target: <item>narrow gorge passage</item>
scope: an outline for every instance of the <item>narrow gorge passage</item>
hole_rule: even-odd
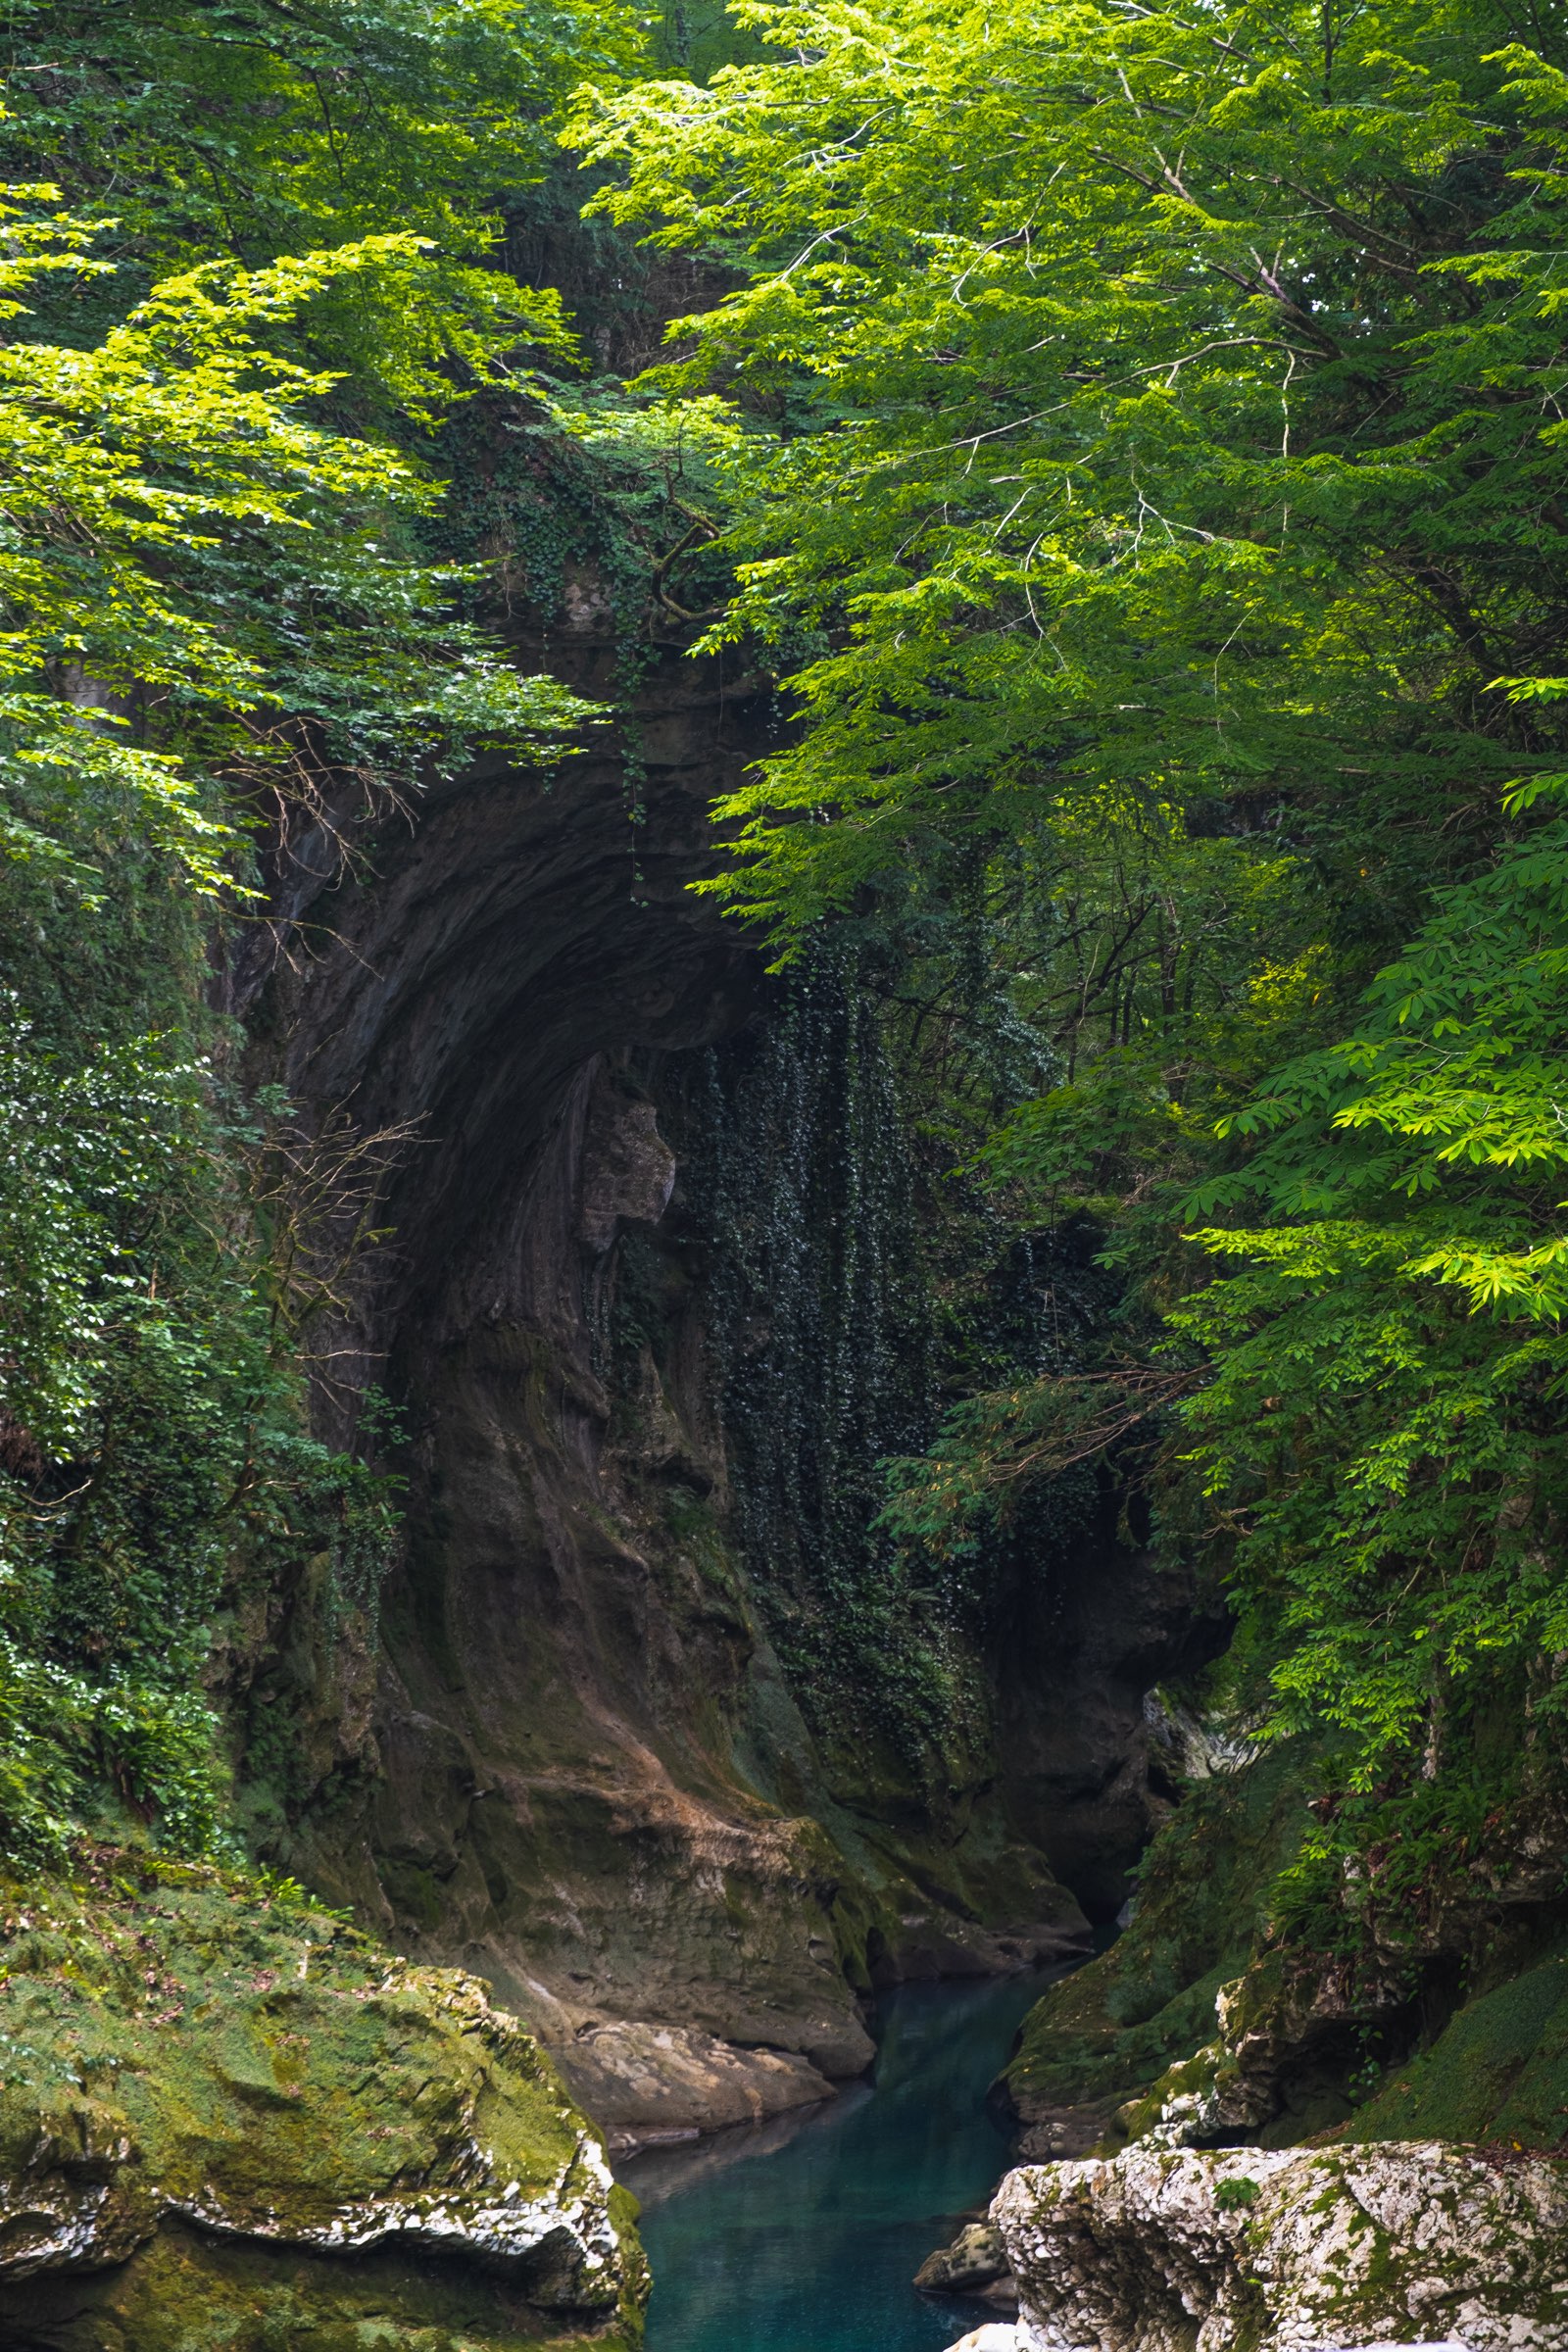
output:
[[[1052,1976],[1034,1974],[994,1983],[905,1985],[882,1999],[872,2023],[879,2050],[871,2080],[808,2114],[736,2130],[703,2145],[644,2154],[622,2167],[620,2177],[644,2204],[640,2231],[654,2271],[647,2352],[940,2352],[969,2328],[999,2316],[995,2303],[920,2294],[911,2282],[923,2259],[989,2200],[1007,2161],[1007,2138],[986,2104],[986,2092],[1023,2017]]]
[[[7,0],[0,62],[0,2352],[1568,2352],[1568,10],[1558,0]]]

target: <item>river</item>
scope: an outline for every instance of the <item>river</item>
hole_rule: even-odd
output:
[[[1005,2059],[1016,2028],[1054,1972],[992,1982],[905,1986],[884,1997],[874,2022],[879,2055],[870,2084],[852,2085],[823,2107],[627,2160],[619,2174],[644,2205],[642,2231],[655,2280],[647,2352],[939,2352],[984,2319],[1009,2316],[995,2306],[916,2294],[911,2277],[925,2256],[956,2233],[963,2214],[987,2202],[1007,2163],[1007,2141],[985,2108],[986,2087]]]

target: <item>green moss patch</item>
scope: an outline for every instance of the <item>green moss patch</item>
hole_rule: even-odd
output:
[[[1279,1743],[1243,1771],[1200,1783],[1161,1830],[1143,1866],[1133,1921],[1110,1951],[1051,1988],[1024,2022],[1017,2052],[1003,2076],[1011,2099],[1025,2120],[1047,2108],[1097,2104],[1137,2093],[1214,2035],[1215,1996],[1222,1985],[1242,1973],[1250,1957],[1268,1890],[1299,1841],[1302,1820],[1299,1743]]]
[[[70,1881],[0,1881],[0,2334],[25,2315],[33,2341],[174,2352],[222,2347],[418,2345],[420,2352],[511,2352],[517,2345],[583,2339],[620,2347],[638,2338],[644,2267],[621,2200],[609,2190],[600,2146],[534,2040],[465,1974],[411,1968],[289,1886],[270,1893],[242,1879],[120,1848],[80,1849]],[[6,2267],[33,2243],[47,2258],[26,2279],[7,2280]],[[451,2278],[440,2297],[416,2285],[433,2262]]]
[[[1348,2141],[1438,2137],[1462,2142],[1514,2142],[1522,2148],[1559,2149],[1568,2146],[1568,1951],[1551,1957],[1463,2006],[1429,2049],[1391,2071],[1383,2086],[1343,2131]]]

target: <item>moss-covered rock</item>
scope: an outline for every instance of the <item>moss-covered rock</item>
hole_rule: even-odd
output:
[[[1298,1841],[1303,1819],[1299,1756],[1294,1743],[1280,1743],[1244,1767],[1199,1783],[1157,1837],[1143,1867],[1133,1919],[1115,1944],[1093,1963],[1056,1983],[1030,2013],[998,2089],[1025,2129],[1023,2153],[1042,2156],[1078,2154],[1118,2135],[1118,2111],[1214,2037],[1216,1996],[1247,1968],[1269,1890]]]
[[[1239,1977],[1221,1985],[1215,1996],[1210,2039],[1116,2111],[1116,2138],[1163,2147],[1230,2145],[1243,2138],[1275,2149],[1329,2134],[1348,2125],[1379,2067],[1374,2051],[1392,2038],[1403,2045],[1411,2029],[1410,1981],[1397,1969],[1337,1969],[1324,1955],[1275,1948],[1260,1953]]]
[[[1565,1949],[1465,2002],[1430,2047],[1388,2069],[1373,2095],[1345,2126],[1340,2136],[1348,2141],[1435,2137],[1533,2149],[1557,2149],[1568,2145],[1568,1953]]]
[[[1447,1970],[1396,1950],[1361,1952],[1352,1966],[1308,1949],[1277,1945],[1256,1954],[1243,1973],[1217,1989],[1207,2039],[1116,2110],[1100,2154],[1126,2140],[1161,2147],[1230,2145],[1242,2138],[1270,2149],[1316,2142],[1431,2138],[1545,2151],[1568,2148],[1568,1946],[1552,1934],[1553,1907],[1542,1921],[1494,1919],[1469,1949],[1447,1956]]]
[[[83,1849],[71,1880],[0,1886],[0,2344],[167,2352],[416,2344],[420,2352],[514,2352],[538,2343],[630,2344],[639,2335],[642,2262],[599,2145],[533,2039],[462,1972],[412,1969],[290,1888],[269,1895],[245,1881],[118,1848]]]

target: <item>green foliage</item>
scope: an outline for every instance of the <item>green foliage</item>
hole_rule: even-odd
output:
[[[1185,1193],[1212,1163],[1215,1113],[1240,1104],[1282,1048],[1313,1036],[1333,1000],[1334,953],[1312,935],[1312,905],[1298,860],[1257,843],[1191,835],[1171,812],[1128,836],[1063,828],[1057,835],[1071,861],[1042,874],[1032,863],[995,920],[997,982],[1037,1040],[1055,1083],[1020,1099],[988,1095],[986,1113],[958,1149],[969,1178],[1003,1223],[1096,1233],[1102,1275],[1093,1306],[1050,1355],[1006,1365],[1002,1383],[980,1380],[949,1409],[926,1455],[889,1463],[888,1526],[949,1562],[992,1546],[1044,1478],[1063,1486],[1108,1448],[1127,1472],[1169,1428],[1169,1409],[1200,1377],[1200,1356],[1160,1348],[1163,1309],[1190,1285],[1196,1256],[1179,1232]],[[966,976],[956,984],[968,1004],[976,993]]]
[[[985,979],[950,962],[947,1007],[1000,996],[1052,1061],[1025,1093],[940,1113],[985,1196],[1018,1230],[1092,1215],[1118,1291],[1091,1348],[957,1397],[931,1447],[896,1461],[888,1524],[915,1553],[971,1561],[1039,1486],[1100,1456],[1152,1478],[1165,1545],[1201,1547],[1228,1584],[1249,1669],[1273,1685],[1277,1729],[1329,1735],[1321,1818],[1278,1894],[1276,1926],[1344,1941],[1425,1933],[1467,1871],[1500,1867],[1516,1807],[1538,1801],[1557,1746],[1568,1613],[1562,1565],[1564,857],[1560,653],[1568,609],[1566,430],[1557,416],[1568,65],[1555,13],[1435,0],[1405,7],[1043,1],[1000,19],[955,0],[740,7],[778,61],[583,94],[572,138],[610,178],[596,204],[728,273],[656,378],[674,394],[720,391],[749,428],[731,450],[739,587],[709,642],[748,638],[780,671],[799,724],[722,808],[736,858],[714,887],[790,959],[830,920],[906,948],[958,909],[983,912]]]
[[[172,1056],[167,1039],[134,1040],[72,1069],[40,1046],[8,999],[0,1074],[0,1228],[4,1235],[3,1362],[5,1402],[0,1437],[0,1671],[6,1726],[5,1842],[13,1853],[55,1843],[85,1770],[104,1767],[136,1801],[159,1788],[173,1835],[202,1841],[214,1832],[215,1800],[205,1711],[192,1693],[219,1565],[211,1528],[213,1368],[210,1341],[169,1298],[169,1234],[201,1162],[201,1073]],[[164,1261],[165,1298],[148,1273]]]
[[[478,747],[554,760],[591,709],[547,678],[524,678],[462,610],[473,575],[429,554],[443,487],[429,470],[430,431],[477,387],[526,382],[531,362],[571,358],[560,304],[493,267],[507,204],[538,174],[570,57],[623,65],[637,42],[615,7],[530,13],[504,0],[311,7],[20,6],[8,17],[0,374],[0,1851],[30,1859],[59,1853],[80,1822],[125,1805],[190,1851],[222,1844],[226,1804],[202,1680],[219,1594],[236,1567],[281,1582],[325,1554],[333,1618],[368,1617],[398,1540],[392,1424],[368,1410],[351,1455],[307,1436],[302,1397],[314,1319],[336,1306],[400,1142],[238,1087],[233,1040],[203,1006],[214,931],[245,917],[256,886],[251,836],[281,857],[302,826],[351,858],[362,817],[464,767]]]
[[[1205,1228],[1196,1238],[1240,1266],[1184,1304],[1174,1321],[1214,1354],[1214,1377],[1186,1412],[1208,1487],[1238,1527],[1237,1578],[1246,1592],[1269,1593],[1295,1642],[1275,1675],[1291,1717],[1314,1711],[1358,1735],[1364,1786],[1387,1756],[1438,1732],[1442,1708],[1501,1662],[1563,1649],[1568,1622],[1558,1553],[1563,1469],[1556,1404],[1564,1382],[1561,1196],[1565,1149],[1556,1110],[1568,941],[1568,825],[1553,816],[1504,852],[1491,871],[1447,891],[1411,949],[1378,977],[1364,1017],[1342,1044],[1287,1066],[1231,1125],[1260,1138],[1244,1173],[1206,1188],[1205,1202],[1257,1200],[1267,1223]]]
[[[197,8],[185,0],[24,0],[9,12],[6,147],[17,175],[64,180],[81,200],[115,214],[113,315],[154,278],[224,256],[248,267],[398,229],[425,245],[426,263],[383,289],[340,282],[312,306],[311,341],[353,376],[343,398],[385,414],[451,397],[449,361],[480,366],[518,339],[559,349],[564,331],[558,299],[489,269],[508,201],[542,175],[550,149],[549,120],[579,71],[625,68],[638,52],[632,18],[613,5],[530,6],[512,0],[316,0],[305,10],[253,0]],[[58,312],[70,341],[92,334],[105,290],[75,285]]]
[[[334,380],[269,351],[258,332],[291,318],[315,291],[351,273],[418,260],[415,242],[400,234],[245,273],[218,264],[167,280],[89,351],[16,339],[0,357],[0,470],[10,521],[0,579],[9,625],[0,648],[0,753],[10,801],[5,839],[13,854],[44,856],[75,872],[117,813],[214,893],[223,880],[222,786],[309,800],[317,771],[351,764],[384,790],[414,783],[424,764],[461,761],[475,736],[516,740],[568,725],[585,708],[549,681],[522,680],[441,608],[452,578],[398,554],[396,513],[426,510],[434,494],[395,451],[312,428],[298,412]],[[70,240],[84,224],[57,216],[18,223],[32,255],[6,265],[14,318],[26,283],[46,263],[91,267]]]
[[[328,1551],[340,1607],[373,1614],[375,1588],[396,1544],[395,1488],[366,1462],[336,1456],[299,1432],[294,1365],[276,1347],[242,1189],[201,1067],[178,1059],[168,1037],[137,1037],[73,1065],[8,1004],[0,1077],[0,1224],[7,1279],[0,1306],[0,1703],[6,1728],[0,1838],[11,1855],[55,1854],[107,1785],[179,1847],[203,1849],[221,1841],[222,1791],[214,1761],[213,1721],[199,1689],[213,1617],[231,1552],[241,1544],[275,1575],[300,1551]]]
[[[1352,924],[1392,892],[1397,906],[1464,844],[1530,744],[1482,690],[1560,627],[1562,450],[1544,385],[1554,365],[1562,86],[1555,65],[1506,43],[1515,29],[1503,8],[1229,6],[1214,25],[1168,4],[1130,12],[1085,0],[1049,0],[1002,19],[963,5],[884,5],[870,9],[749,6],[738,12],[790,59],[724,70],[705,88],[653,81],[581,104],[577,139],[625,174],[595,201],[663,243],[697,246],[740,275],[735,292],[678,327],[693,351],[663,371],[671,385],[730,388],[781,428],[747,467],[752,513],[733,537],[744,584],[719,635],[826,629],[828,648],[790,678],[806,725],[726,807],[741,831],[730,903],[792,929],[872,891],[896,913],[941,875],[955,846],[1046,826],[1063,806],[1106,824],[1159,805],[1265,804],[1312,813]],[[1375,861],[1366,860],[1358,777],[1376,776]]]

